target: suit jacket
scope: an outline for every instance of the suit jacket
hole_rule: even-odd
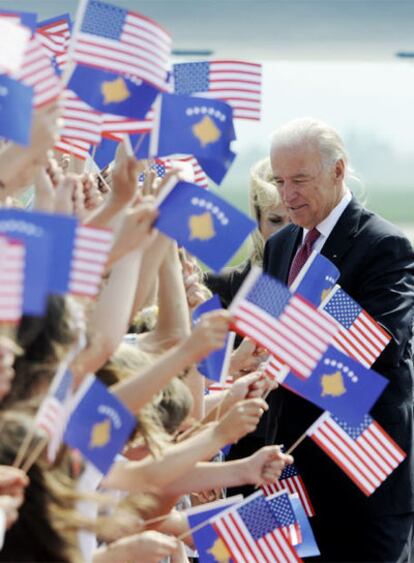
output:
[[[414,286],[414,253],[410,242],[391,224],[364,208],[352,199],[323,246],[321,253],[334,263],[340,271],[339,284],[392,335],[392,340],[372,368],[389,379],[389,384],[370,413],[407,453],[407,458],[368,499],[346,476],[310,439],[306,439],[294,452],[295,460],[307,486],[316,511],[337,509],[382,514],[399,514],[414,511],[413,402],[414,380],[413,357]],[[283,388],[278,388],[269,398],[270,409],[266,439],[268,443],[282,443],[288,448],[321,413],[320,409]],[[291,224],[271,237],[265,248],[264,270],[286,283],[291,262],[302,239],[302,228]]]

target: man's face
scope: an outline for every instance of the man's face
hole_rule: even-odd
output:
[[[277,147],[273,149],[271,156],[271,163],[276,185],[291,222],[306,229],[313,228],[326,218],[342,197],[342,179],[343,165],[342,161],[328,166],[323,166],[320,153],[316,147],[308,143],[286,147]]]

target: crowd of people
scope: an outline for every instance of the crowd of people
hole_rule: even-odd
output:
[[[322,253],[340,269],[340,285],[390,333],[392,341],[373,367],[390,382],[371,413],[408,456],[373,495],[367,499],[326,455],[308,439],[295,450],[295,462],[306,484],[316,513],[312,522],[322,561],[399,561],[410,560],[414,505],[413,460],[413,383],[414,257],[412,245],[395,227],[359,205],[346,185],[348,159],[341,139],[332,128],[314,119],[296,120],[277,130],[273,137],[270,155],[252,167],[250,182],[251,213],[259,226],[253,237],[251,255],[243,264],[216,274],[202,272],[195,258],[153,227],[158,214],[155,199],[173,175],[179,177],[180,171],[173,168],[160,180],[151,170],[151,162],[135,160],[120,142],[114,162],[103,172],[85,172],[85,163],[73,156],[53,151],[61,124],[59,103],[53,103],[35,112],[29,147],[4,142],[0,150],[0,187],[3,207],[22,207],[22,196],[30,186],[35,194],[28,213],[36,211],[77,216],[84,225],[112,229],[114,240],[98,296],[95,300],[50,294],[44,317],[24,316],[14,331],[5,328],[0,338],[0,506],[5,532],[0,561],[106,561],[183,562],[198,556],[184,508],[224,497],[227,489],[273,484],[293,459],[280,448],[292,445],[322,412],[317,407],[271,380],[264,371],[268,352],[248,339],[238,339],[231,355],[225,388],[211,391],[211,383],[196,368],[201,361],[224,345],[233,320],[227,309],[254,264],[290,286],[312,250]],[[45,436],[33,421],[56,373],[67,364],[78,389],[91,372],[136,416],[136,425],[124,449],[103,477],[78,452],[63,445],[52,462],[40,446]],[[198,323],[192,325],[192,312],[215,292],[220,296],[224,308],[202,315]],[[226,461],[221,452],[229,443],[233,446]],[[23,446],[29,434],[32,442],[29,450]]]
[[[31,211],[76,215],[85,225],[111,228],[115,236],[99,295],[95,301],[50,294],[44,317],[23,316],[15,332],[5,332],[1,340],[0,505],[7,529],[0,555],[0,561],[159,561],[169,556],[172,561],[186,561],[194,546],[187,520],[179,507],[195,505],[223,496],[225,488],[275,482],[292,458],[275,445],[259,447],[247,457],[225,461],[216,458],[221,449],[251,433],[269,407],[263,398],[275,384],[263,375],[263,352],[246,340],[232,355],[229,370],[232,381],[225,390],[208,393],[209,383],[196,369],[198,362],[224,345],[232,316],[224,309],[205,314],[197,324],[191,327],[191,312],[212,295],[194,258],[152,227],[157,215],[154,198],[175,170],[161,180],[149,171],[150,164],[128,156],[121,142],[113,166],[102,174],[86,173],[77,158],[52,151],[61,125],[57,103],[35,113],[30,146],[24,148],[11,143],[2,144],[0,173],[3,207],[22,207],[20,196],[32,185],[35,190]],[[33,442],[27,457],[44,437],[33,420],[56,372],[66,361],[73,375],[75,390],[93,372],[136,417],[136,427],[123,451],[104,478],[97,476],[79,453],[62,445],[54,463],[50,463],[44,451],[29,464],[19,459],[25,437],[31,432]],[[279,209],[275,190],[269,179],[269,159],[264,160],[252,174],[252,203],[259,226],[253,260],[261,260],[264,239],[284,222],[284,212]],[[137,180],[144,171],[145,181]]]

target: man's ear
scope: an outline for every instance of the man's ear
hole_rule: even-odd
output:
[[[335,168],[335,177],[337,181],[341,181],[344,179],[345,175],[345,164],[343,159],[339,159],[336,161]]]

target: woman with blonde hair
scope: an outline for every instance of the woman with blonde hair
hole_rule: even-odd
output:
[[[283,227],[288,221],[286,211],[281,203],[277,189],[273,181],[273,175],[270,163],[270,158],[266,157],[255,164],[252,168],[250,174],[250,185],[249,200],[251,214],[257,222],[258,228],[252,235],[253,248],[249,258],[236,267],[226,268],[219,273],[208,272],[204,276],[204,284],[213,292],[219,295],[224,307],[228,307],[250,270],[253,264],[262,266],[264,246],[269,237]]]

